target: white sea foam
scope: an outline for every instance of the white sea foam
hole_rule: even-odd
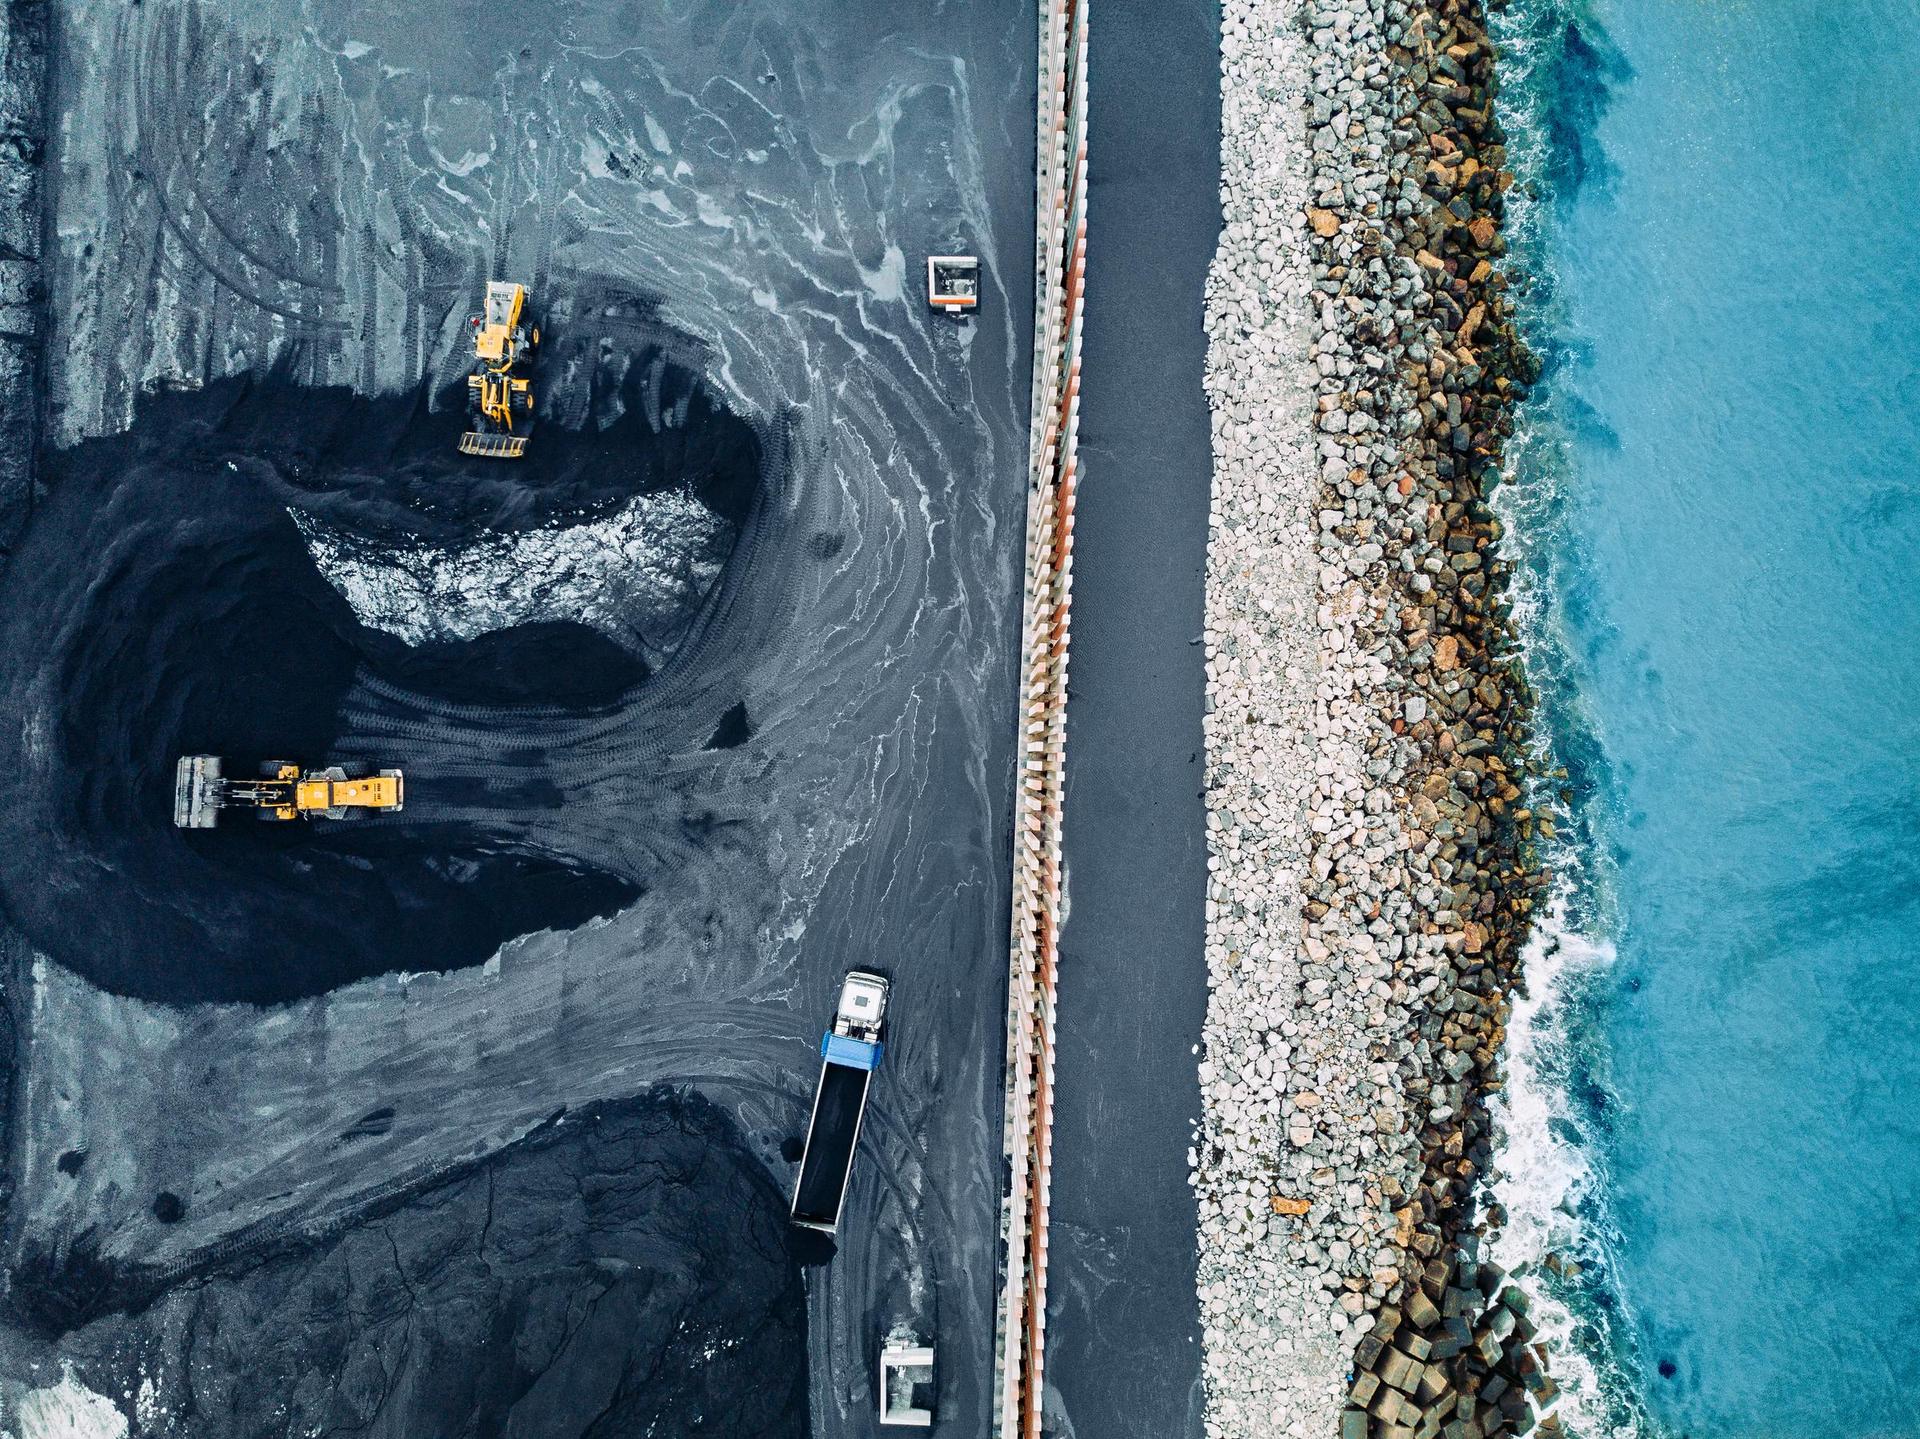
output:
[[[1494,1240],[1492,1256],[1530,1294],[1534,1319],[1550,1351],[1553,1377],[1561,1390],[1560,1413],[1570,1432],[1582,1439],[1633,1439],[1641,1432],[1636,1420],[1613,1411],[1597,1362],[1574,1341],[1577,1320],[1557,1286],[1549,1282],[1548,1255],[1587,1264],[1599,1258],[1602,1239],[1579,1216],[1595,1199],[1597,1160],[1579,1140],[1581,1128],[1571,1110],[1567,1078],[1577,1038],[1577,989],[1615,961],[1612,943],[1582,935],[1569,926],[1561,903],[1534,926],[1523,959],[1527,993],[1517,996],[1507,1030],[1507,1085],[1488,1102],[1500,1155],[1490,1194],[1506,1211],[1506,1223]]]

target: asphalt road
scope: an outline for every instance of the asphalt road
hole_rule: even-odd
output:
[[[1185,1157],[1200,1103],[1195,1056],[1207,997],[1203,951],[1205,845],[1202,788],[1203,586],[1210,479],[1210,422],[1203,390],[1203,279],[1218,237],[1218,9],[1210,4],[1103,0],[1090,43],[1090,212],[1071,690],[1068,718],[1065,847],[1070,914],[1062,936],[1048,1332],[1049,1427],[1063,1437],[1201,1435],[1201,1355],[1195,1286],[1195,1216]]]

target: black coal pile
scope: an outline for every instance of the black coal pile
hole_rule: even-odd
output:
[[[372,400],[260,378],[150,399],[132,432],[48,457],[45,496],[0,579],[0,767],[12,785],[0,815],[0,901],[34,946],[107,989],[165,1001],[281,1001],[395,969],[436,970],[484,962],[506,939],[543,928],[569,928],[630,903],[647,881],[566,846],[563,790],[545,756],[647,691],[647,664],[585,624],[551,620],[415,647],[364,626],[316,568],[287,506],[367,542],[439,544],[601,515],[643,493],[686,488],[736,532],[751,512],[761,477],[761,440],[675,365],[633,363],[589,399],[583,428],[546,424],[526,460],[509,465],[458,456],[459,409],[417,396]],[[180,832],[170,823],[173,764],[181,753],[214,753],[245,767],[271,757],[316,764],[353,748],[344,711],[371,693],[400,703],[418,737],[366,757],[408,771],[407,813],[363,822],[268,825],[238,813],[211,832]],[[459,714],[471,772],[434,775],[434,729]],[[737,692],[686,718],[690,734],[711,735]],[[512,816],[542,813],[542,838],[529,842]]]
[[[703,1436],[771,1439],[808,1433],[805,1290],[789,1253],[781,1198],[726,1116],[700,1098],[661,1091],[564,1122],[448,1184],[370,1217],[333,1242],[179,1289],[140,1314],[109,1314],[69,1336],[76,1372],[99,1394],[144,1394],[138,1433],[161,1435],[394,1435]]]

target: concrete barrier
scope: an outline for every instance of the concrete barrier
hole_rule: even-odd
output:
[[[1057,941],[1060,912],[1062,802],[1079,401],[1082,297],[1086,238],[1086,112],[1088,0],[1045,0],[1041,7],[1038,99],[1034,359],[1017,778],[1015,800],[1005,1122],[1006,1176],[1002,1218],[1003,1266],[996,1322],[995,1435],[1002,1439],[1038,1439],[1042,1415]]]

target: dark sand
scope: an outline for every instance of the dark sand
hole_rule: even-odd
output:
[[[127,1366],[192,1399],[192,1412],[168,1414],[142,1433],[304,1436],[538,1436],[716,1435],[734,1439],[798,1439],[809,1432],[805,1364],[805,1292],[789,1247],[784,1202],[725,1115],[703,1100],[660,1091],[562,1123],[421,1197],[387,1207],[341,1236],[175,1292],[135,1315],[108,1315],[71,1334],[65,1351],[95,1392],[115,1393]],[[43,1264],[31,1256],[14,1283],[13,1304],[45,1322],[61,1324],[88,1301],[82,1264]]]
[[[90,1313],[153,1300],[157,1316],[262,1260],[391,1253],[396,1193],[429,1208],[483,1156],[550,1122],[663,1080],[695,1087],[733,1117],[777,1193],[793,1177],[780,1146],[804,1125],[821,1028],[847,966],[882,963],[895,974],[895,1029],[857,1157],[838,1257],[806,1275],[806,1353],[773,1344],[722,1377],[784,1396],[801,1380],[816,1434],[870,1435],[874,1347],[897,1321],[939,1344],[943,1426],[980,1432],[991,1378],[1011,750],[1030,317],[1033,20],[1021,5],[942,10],[743,0],[665,8],[558,0],[510,35],[449,4],[349,8],[305,0],[149,0],[127,11],[51,6],[56,58],[46,414],[52,444],[69,448],[144,427],[154,377],[201,392],[234,374],[291,377],[319,420],[288,413],[246,432],[238,475],[205,483],[172,460],[97,466],[74,491],[44,558],[92,571],[90,504],[236,548],[232,593],[182,603],[182,627],[239,623],[248,596],[340,620],[244,485],[270,481],[341,536],[439,543],[599,516],[646,482],[592,459],[524,485],[495,468],[443,485],[436,441],[418,465],[303,468],[286,432],[383,447],[462,371],[460,324],[488,274],[526,278],[612,368],[673,329],[674,358],[753,425],[758,486],[698,496],[738,537],[685,628],[600,614],[597,640],[564,623],[404,654],[349,626],[310,689],[340,697],[253,718],[280,738],[301,725],[353,757],[397,756],[414,781],[406,815],[362,825],[424,897],[417,938],[458,937],[445,916],[530,883],[509,861],[641,890],[609,920],[529,936],[491,960],[401,982],[367,978],[278,1006],[138,1004],[74,977],[137,961],[120,953],[14,968],[24,1061],[15,1081],[5,1244],[25,1276],[98,1255]],[[186,1433],[240,1433],[334,1382],[363,1398],[399,1351],[391,1285],[364,1304],[334,1289],[294,1315],[349,1347],[350,1360],[253,1367],[306,1341],[239,1319],[217,1363],[143,1371],[139,1353],[0,1332],[0,1381],[23,1378],[18,1356],[83,1358],[88,1384],[130,1410],[145,1376]],[[187,847],[116,854],[86,806],[139,805],[137,776],[166,743],[171,699],[114,695],[166,722],[109,746],[121,771],[33,782],[72,845],[75,906]],[[964,331],[930,317],[915,295],[923,255],[977,250],[990,282],[981,319]],[[533,474],[618,410],[573,366],[551,378]],[[493,1212],[511,1244],[563,1250],[578,1192],[571,1175]],[[626,1407],[607,1425],[534,1386],[505,1433],[644,1432],[652,1418]],[[708,1422],[708,1398],[665,1377],[657,1432],[784,1433],[747,1412]],[[604,1323],[589,1330],[595,1372],[652,1363],[655,1329]],[[448,1388],[395,1427],[411,1435],[478,1414],[451,1357]],[[542,899],[490,925],[569,924],[598,903]],[[8,905],[26,915],[65,857],[0,880]],[[21,575],[13,654],[30,650],[31,596],[88,581]],[[405,1268],[415,1307],[465,1292],[453,1269]],[[680,637],[615,659],[602,642],[628,627]],[[48,619],[44,650],[102,613],[77,602]],[[124,625],[93,630],[101,654],[156,620],[136,599]],[[364,414],[323,413],[340,391],[402,397]],[[168,660],[198,693],[214,679],[169,639]],[[684,1312],[726,1311],[732,1285],[717,1279]],[[204,926],[213,886],[188,884],[186,923]],[[665,387],[661,404],[697,421],[698,396]],[[65,927],[48,903],[32,934],[56,947]],[[201,712],[238,730],[246,707],[208,702]],[[354,929],[355,964],[394,964]],[[262,552],[290,556],[273,577],[245,571]],[[171,512],[119,496],[167,489]],[[616,1168],[648,1172],[650,1139]]]

